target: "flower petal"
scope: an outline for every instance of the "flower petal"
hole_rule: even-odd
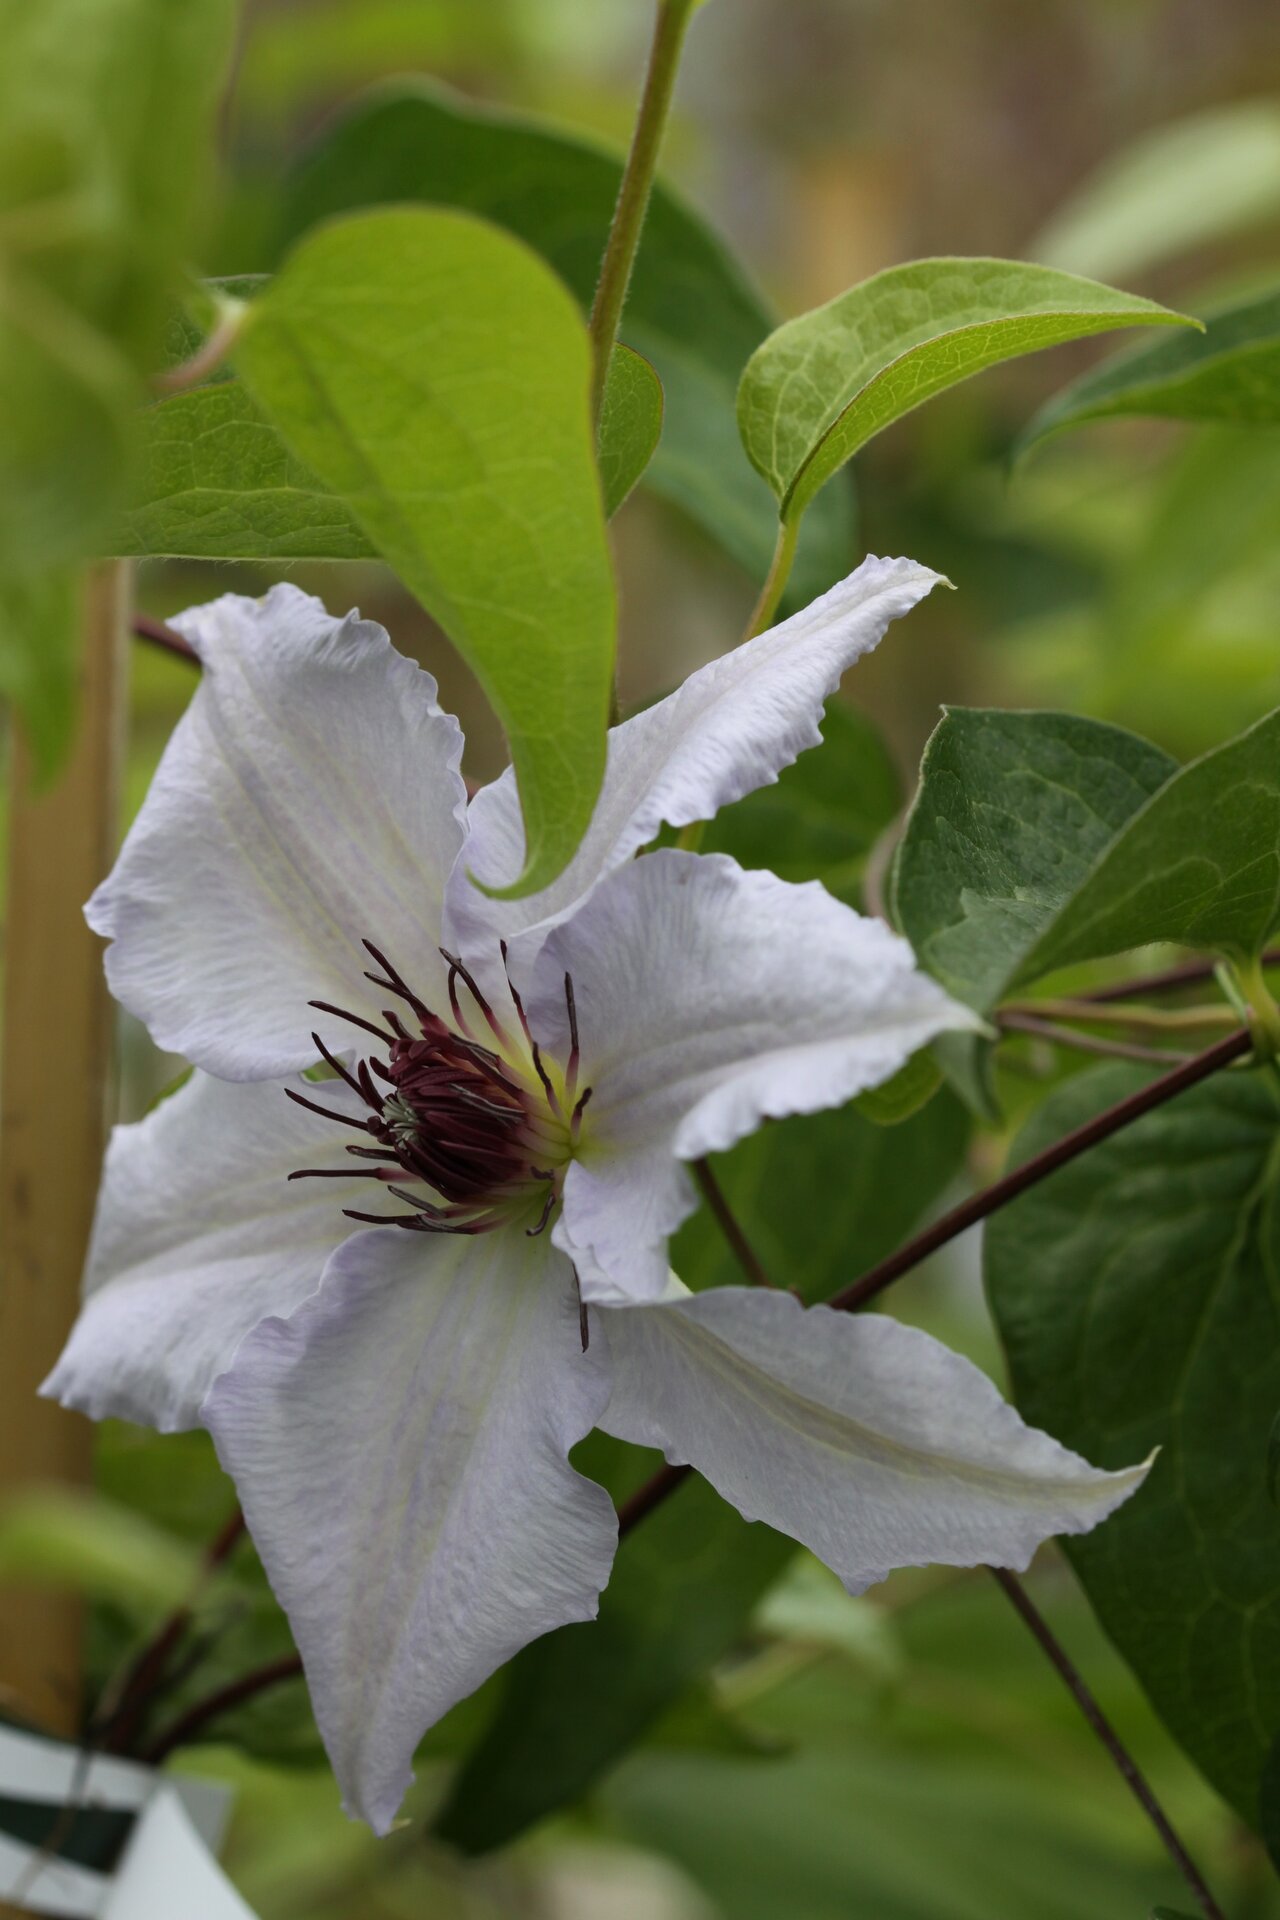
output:
[[[592,1316],[605,1326],[616,1376],[613,1396],[600,1425],[625,1440],[663,1449],[669,1462],[689,1462],[749,1519],[760,1519],[806,1544],[856,1594],[897,1567],[930,1564],[1024,1567],[1049,1535],[1088,1531],[1139,1487],[1150,1464],[1105,1474],[1022,1420],[977,1368],[924,1333],[877,1314],[842,1314],[821,1306],[806,1310],[791,1295],[727,1288],[644,1308],[619,1308]]]
[[[888,1078],[938,1032],[981,1024],[916,968],[909,946],[878,921],[861,917],[813,883],[796,887],[765,872],[746,872],[726,857],[658,851],[609,875],[572,917],[551,931],[537,954],[526,999],[534,1034],[563,1058],[566,1026],[564,975],[572,977],[582,1046],[581,1083],[592,1087],[578,1159],[569,1168],[556,1241],[577,1260],[586,1298],[604,1298],[596,1265],[632,1298],[656,1299],[666,1280],[665,1238],[692,1207],[689,1181],[677,1164],[729,1147],[763,1119],[835,1106]]]
[[[515,781],[510,771],[477,795],[469,810],[467,852],[450,881],[446,898],[450,935],[478,965],[503,937],[511,941],[522,929],[561,917],[608,871],[624,863],[666,823],[677,826],[712,817],[720,808],[770,783],[805,750],[820,744],[822,706],[850,665],[879,642],[891,621],[907,613],[942,577],[910,560],[871,557],[846,579],[793,617],[692,673],[673,694],[611,731],[605,781],[590,828],[568,868],[551,887],[521,900],[492,900],[470,883],[469,872],[488,885],[503,886],[524,870],[524,835]]]
[[[96,1419],[115,1416],[170,1431],[198,1425],[200,1404],[213,1378],[229,1364],[241,1339],[267,1314],[288,1312],[317,1287],[330,1253],[352,1231],[342,1206],[367,1204],[369,1183],[361,1179],[289,1181],[289,1173],[305,1166],[341,1164],[341,1144],[357,1136],[295,1105],[280,1083],[231,1085],[199,1073],[137,1124],[115,1128],[109,1145],[85,1276],[85,1303],[62,1355],[41,1392]],[[339,1080],[318,1085],[297,1080],[294,1088],[336,1110],[354,1114],[364,1111]]]
[[[313,1027],[333,1046],[350,1046],[352,1028],[307,1006],[313,997],[375,1016],[385,998],[361,978],[370,962],[360,943],[372,939],[428,1000],[444,981],[438,952],[443,884],[464,835],[460,730],[437,706],[435,681],[395,651],[376,623],[329,616],[318,600],[279,585],[260,602],[230,595],[175,621],[203,658],[203,679],[171,742],[115,868],[88,906],[90,925],[114,942],[105,959],[112,991],[147,1024],[157,1043],[230,1080],[276,1077],[314,1060]]]
[[[566,1451],[594,1425],[610,1390],[603,1342],[582,1352],[573,1275],[555,1250],[516,1231],[448,1240],[383,1229],[357,1236],[333,1257],[320,1292],[288,1320],[267,1320],[248,1340],[209,1396],[205,1415],[224,1465],[235,1477],[253,1536],[301,1651],[318,1721],[349,1810],[385,1833],[412,1778],[411,1756],[424,1730],[529,1640],[566,1622],[594,1617],[616,1542],[616,1519],[607,1494],[567,1466]]]

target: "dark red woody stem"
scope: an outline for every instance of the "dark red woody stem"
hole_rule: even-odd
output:
[[[1226,1919],[1186,1848],[1169,1821],[1150,1786],[1091,1693],[1080,1674],[1015,1575],[1006,1569],[990,1568],[992,1574],[1075,1699],[1083,1715],[1133,1793],[1208,1920]]]
[[[193,646],[176,631],[165,623],[141,614],[134,614],[133,631],[135,636],[198,667],[201,662]]]

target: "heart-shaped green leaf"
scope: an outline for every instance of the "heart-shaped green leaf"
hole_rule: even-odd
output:
[[[796,522],[829,478],[872,436],[937,393],[999,362],[1093,333],[1134,325],[1195,325],[1153,302],[1046,268],[992,259],[949,258],[918,261],[880,273],[819,308],[785,323],[756,350],[743,375],[738,398],[739,429],[750,460],[774,490],[784,524]]]
[[[1267,1488],[1267,1440],[1280,1396],[1280,1236],[1280,1154],[1274,1081],[1268,1072],[1222,1073],[1127,1128],[1038,1185],[988,1223],[985,1239],[986,1284],[1008,1355],[1016,1401],[1025,1417],[1103,1468],[1130,1464],[1161,1448],[1149,1478],[1133,1499],[1090,1535],[1064,1543],[1103,1624],[1191,1759],[1249,1823],[1257,1824],[1259,1780],[1280,1719],[1280,1533]],[[1062,1084],[1036,1113],[1014,1150],[1022,1161],[1143,1083],[1142,1071],[1108,1066]]]
[[[1237,737],[1180,770],[1133,816],[1024,956],[1017,977],[1026,981],[1070,965],[1162,940],[1214,952],[1246,965],[1259,953],[1280,918],[1280,713],[1279,709]]]
[[[236,358],[249,389],[300,460],[339,498],[363,533],[440,623],[480,678],[507,732],[525,817],[529,864],[512,892],[538,890],[564,868],[589,820],[602,777],[614,648],[614,597],[588,404],[589,346],[579,310],[555,276],[528,248],[483,220],[447,211],[400,207],[334,221],[305,239],[251,310]]]
[[[1024,958],[1084,884],[1094,863],[1139,809],[1177,772],[1176,762],[1145,740],[1101,723],[1065,713],[949,709],[925,748],[919,789],[895,863],[892,898],[895,918],[925,966],[957,996],[983,1013],[995,1005],[1020,971]]]

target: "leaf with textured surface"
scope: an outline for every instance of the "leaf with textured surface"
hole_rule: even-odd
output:
[[[562,870],[588,823],[602,778],[614,648],[614,594],[588,406],[589,347],[582,319],[564,288],[532,251],[486,222],[453,212],[399,207],[334,221],[303,241],[251,312],[236,355],[240,373],[289,446],[345,503],[353,519],[442,626],[476,672],[506,729],[525,817],[528,864],[514,891],[538,890]]]
[[[1280,917],[1280,709],[1235,738],[1180,770],[1127,824],[1024,957],[1017,972],[1022,980],[1157,941],[1174,942],[1247,962],[1260,951]]]
[[[144,419],[143,445],[130,505],[114,532],[115,552],[125,555],[269,560],[353,559],[371,556],[377,550],[339,497],[326,489],[291,452],[240,381],[231,378],[175,396],[149,409]]]
[[[1221,1074],[1152,1113],[1040,1184],[987,1224],[985,1255],[988,1293],[1008,1354],[1015,1397],[1024,1416],[1104,1468],[1162,1450],[1141,1492],[1094,1533],[1065,1544],[1099,1617],[1187,1753],[1246,1820],[1256,1824],[1259,1774],[1280,1721],[1280,1537],[1266,1487],[1267,1440],[1280,1394],[1280,1148],[1280,1108],[1268,1073]],[[1142,1071],[1107,1067],[1075,1078],[1052,1093],[1017,1141],[1016,1158],[1023,1160],[1143,1083]]]
[[[224,367],[210,382],[151,406],[143,417],[142,448],[128,509],[114,529],[114,551],[122,555],[261,560],[359,559],[377,551],[338,496],[326,489],[292,453],[243,385]],[[607,514],[614,513],[643,471],[662,429],[662,393],[655,374],[637,354],[616,348],[601,423],[600,465]],[[202,343],[202,331],[180,316],[171,325],[172,360],[188,357]],[[265,275],[218,283],[219,289],[252,299],[270,283]]]
[[[950,708],[925,749],[919,789],[896,860],[892,887],[894,917],[925,967],[966,1003],[984,1012],[995,1005],[1040,937],[1072,899],[1117,833],[1177,771],[1176,763],[1156,747],[1117,728],[1069,714]]]
[[[657,374],[649,362],[629,348],[617,344],[611,353],[599,424],[599,460],[606,515],[611,519],[640,479],[660,442],[663,420],[663,392]]]
[[[640,1737],[681,1692],[737,1641],[762,1594],[797,1550],[794,1542],[741,1517],[695,1475],[624,1540],[596,1622],[564,1628],[527,1647],[510,1665],[507,1693],[495,1721],[455,1781],[439,1825],[441,1835],[470,1852],[486,1852],[580,1795]],[[890,1134],[850,1110],[768,1126],[716,1162],[716,1174],[754,1250],[779,1281],[817,1299],[894,1246],[959,1169],[969,1128],[960,1107],[944,1095]],[[713,1222],[702,1212],[680,1230],[673,1260],[690,1285],[740,1284],[742,1275]],[[636,1485],[637,1452],[595,1435],[578,1465],[618,1493]]]
[[[415,199],[479,212],[520,236],[548,259],[585,308],[590,305],[619,186],[623,163],[611,153],[557,127],[483,107],[429,81],[398,80],[373,88],[342,114],[303,157],[287,189],[283,228],[286,239],[296,238],[316,222],[358,207]],[[716,235],[661,181],[653,194],[623,318],[622,339],[653,364],[667,399],[662,440],[644,483],[693,518],[758,581],[766,573],[777,530],[772,502],[742,453],[734,420],[734,397],[743,365],[773,324],[772,317]],[[808,519],[792,581],[792,599],[802,605],[848,571],[852,560],[852,500],[836,496]]]
[[[1206,316],[1204,333],[1161,338],[1107,361],[1049,401],[1035,417],[1018,444],[1023,452],[1051,435],[1093,420],[1122,415],[1159,417],[1238,424],[1274,424],[1280,421],[1280,292],[1269,291]]]
[[[1193,324],[1153,302],[1049,269],[993,259],[941,258],[891,268],[859,284],[827,304],[785,323],[756,350],[743,375],[738,398],[739,427],[748,457],[774,490],[784,522],[795,522],[830,477],[872,436],[932,396],[996,363],[1090,334],[1133,325]]]

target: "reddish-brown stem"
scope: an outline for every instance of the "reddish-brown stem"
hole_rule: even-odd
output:
[[[1191,1857],[1163,1811],[1151,1787],[1098,1704],[1081,1675],[1016,1576],[1006,1569],[990,1568],[992,1574],[1075,1699],[1083,1715],[1133,1793],[1208,1920],[1224,1920],[1224,1916]]]
[[[101,1750],[112,1753],[127,1753],[144,1715],[165,1678],[171,1660],[192,1622],[192,1608],[190,1604],[175,1611],[141,1652],[121,1687],[118,1704],[110,1716],[101,1738]],[[201,1586],[225,1563],[246,1530],[242,1511],[237,1508],[208,1548],[202,1568]]]
[[[1074,994],[1076,1000],[1104,1004],[1145,997],[1149,994],[1171,990],[1213,979],[1217,963],[1212,960],[1186,962],[1156,973],[1110,984]],[[1280,966],[1280,949],[1272,949],[1263,954],[1260,963],[1263,967]]]
[[[141,614],[134,614],[133,631],[136,636],[196,666],[200,664],[199,656],[193,646],[174,629],[163,622]]]
[[[775,1284],[769,1277],[747,1240],[723,1193],[707,1160],[703,1158],[692,1162],[692,1171],[711,1212],[727,1243],[751,1285],[757,1287],[772,1288]]]
[[[998,1210],[1084,1152],[1249,1052],[1253,1040],[1248,1030],[1241,1028],[1090,1120],[946,1214],[831,1299],[827,1304],[844,1312],[857,1310],[943,1245]]]
[[[157,1766],[174,1751],[187,1743],[209,1723],[270,1688],[303,1673],[302,1661],[297,1654],[285,1656],[251,1671],[202,1700],[197,1701],[175,1722],[144,1749],[140,1757],[149,1765]]]

